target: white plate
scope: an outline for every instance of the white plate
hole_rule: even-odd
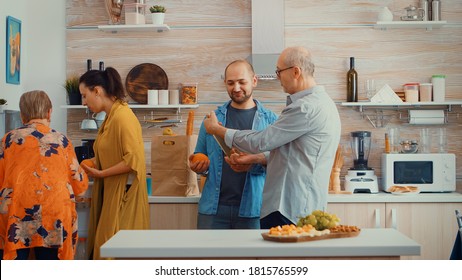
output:
[[[396,195],[415,195],[420,193],[420,191],[416,191],[414,192],[391,192],[391,194]]]

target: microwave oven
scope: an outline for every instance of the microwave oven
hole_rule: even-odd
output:
[[[395,154],[382,154],[382,179],[381,190],[386,191],[392,186],[415,186],[419,188],[420,192],[451,192],[456,190],[456,171],[455,154],[432,153],[428,154],[410,154],[399,153]]]

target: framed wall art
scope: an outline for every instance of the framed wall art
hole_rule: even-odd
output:
[[[8,16],[6,20],[6,82],[12,84],[20,84],[20,62],[21,50],[20,46],[21,38],[21,21],[13,17]]]

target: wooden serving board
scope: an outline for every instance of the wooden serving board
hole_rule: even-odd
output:
[[[261,234],[264,240],[278,242],[303,242],[320,240],[327,239],[342,238],[355,237],[359,235],[360,231],[356,232],[344,232],[332,233],[324,235],[311,237],[309,236],[270,236],[269,233],[263,233]]]
[[[167,75],[163,69],[156,64],[148,63],[144,63],[138,65],[131,69],[126,78],[125,86],[128,93],[131,98],[135,101],[141,104],[147,104],[147,91],[150,89],[168,89],[169,84]]]

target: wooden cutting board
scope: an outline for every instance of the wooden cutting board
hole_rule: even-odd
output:
[[[264,240],[278,242],[303,242],[320,240],[327,239],[342,238],[355,237],[359,235],[360,231],[358,232],[344,232],[332,233],[320,236],[316,236],[312,237],[308,236],[270,236],[269,233],[263,233],[261,234]]]
[[[125,85],[128,95],[135,101],[142,104],[147,104],[147,91],[150,89],[158,89],[156,90],[164,89],[168,89],[168,78],[166,72],[162,68],[155,64],[149,63],[144,63],[138,65],[131,69],[126,78]]]

